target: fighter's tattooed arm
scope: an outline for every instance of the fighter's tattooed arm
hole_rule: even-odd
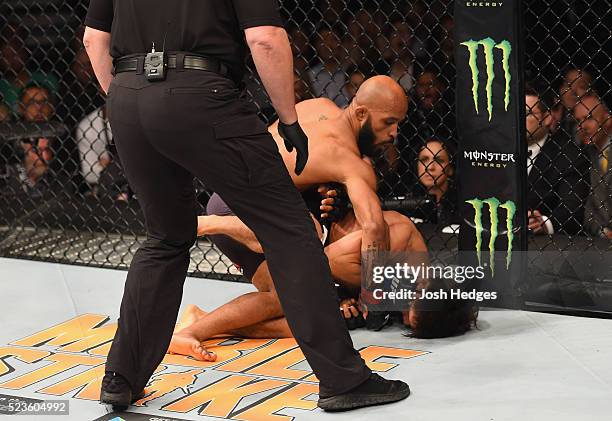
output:
[[[361,248],[364,260],[364,270],[368,277],[372,277],[372,268],[379,263],[390,247],[388,226],[385,221],[378,196],[376,192],[376,177],[372,167],[363,162],[359,158],[355,158],[354,162],[349,162],[351,168],[347,170],[345,182],[350,201],[353,205],[355,215],[362,230],[362,244]]]

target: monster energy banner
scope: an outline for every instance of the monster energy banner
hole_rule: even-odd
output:
[[[516,286],[522,272],[522,250],[526,249],[525,221],[526,213],[522,201],[525,166],[526,162],[524,137],[524,103],[519,20],[521,3],[517,0],[507,1],[464,1],[455,2],[455,60],[457,71],[457,120],[459,137],[458,166],[459,202],[462,219],[459,238],[460,264],[483,267],[487,277],[477,286],[484,290],[496,291],[499,298],[493,305],[515,307],[518,290]]]

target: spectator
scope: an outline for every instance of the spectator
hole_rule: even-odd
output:
[[[110,126],[106,116],[105,107],[101,107],[88,115],[78,123],[76,130],[75,136],[78,148],[80,161],[80,172],[86,183],[89,191],[95,194],[97,192],[101,174],[108,167],[111,162],[111,157],[108,151],[112,138],[112,134]]]
[[[348,106],[349,102],[342,92],[342,90],[347,82],[345,73],[338,58],[341,54],[341,44],[338,36],[332,29],[322,29],[317,34],[315,42],[316,49],[319,62],[313,65],[308,72],[311,87],[315,97],[326,97],[332,100],[341,108]]]
[[[374,66],[376,73],[389,75],[401,85],[408,94],[414,86],[414,70],[412,53],[410,48],[412,43],[411,29],[407,23],[397,20],[388,27],[387,36],[380,36],[377,40],[377,45],[382,59]]]
[[[82,38],[83,30],[81,29],[75,36],[72,46],[76,53],[74,59],[70,64],[70,71],[62,80],[64,85],[70,91],[63,95],[58,114],[66,117],[65,123],[71,127],[79,122],[86,116],[99,109],[104,103],[104,96],[101,91],[91,65],[89,57],[82,44]]]
[[[306,72],[315,54],[315,52],[310,43],[309,38],[305,31],[299,27],[295,27],[288,31],[294,58],[294,68],[297,74],[301,75]]]
[[[415,93],[416,107],[412,107],[409,119],[415,130],[411,137],[423,141],[435,136],[439,136],[446,139],[455,139],[454,128],[456,125],[454,114],[452,108],[454,100],[446,84],[433,71],[427,70],[420,75],[416,81]]]
[[[348,25],[348,31],[352,38],[356,40],[358,45],[366,55],[366,57],[370,57],[367,53],[372,51],[376,39],[381,29],[374,21],[373,12],[363,8],[355,14],[355,18],[351,20]]]
[[[330,26],[341,20],[347,9],[345,0],[320,0],[316,8],[317,16],[312,17],[317,21],[322,18],[325,23]]]
[[[6,105],[2,103],[0,103],[0,123],[10,122],[11,118],[11,112],[10,108]]]
[[[45,87],[33,85],[25,88],[18,106],[19,111],[22,117],[22,126],[15,127],[11,137],[18,138],[9,149],[4,148],[2,155],[7,161],[6,176],[12,184],[13,191],[20,190],[27,192],[31,196],[40,196],[49,180],[45,177],[49,171],[50,164],[54,157],[53,143],[55,130],[50,123],[55,114],[49,90]],[[22,129],[22,133],[14,134]]]
[[[296,101],[297,102],[312,98],[311,88],[306,80],[308,69],[314,55],[314,51],[310,45],[308,37],[302,29],[297,26],[289,31],[289,35],[291,43],[294,59],[294,69],[295,73],[294,78]]]
[[[348,80],[343,88],[342,93],[347,99],[350,104],[360,86],[362,85],[366,78],[364,74],[360,69],[354,67],[347,70]]]
[[[438,70],[439,77],[446,83],[450,84],[454,79],[456,72],[454,64],[454,21],[452,17],[446,15],[441,17],[438,25],[436,25],[434,32],[434,38],[430,41],[433,49],[432,62]]]
[[[296,103],[312,98],[311,90],[308,84],[297,72],[294,76],[294,87],[295,93]]]
[[[55,115],[55,108],[52,99],[52,95],[47,87],[36,85],[29,85],[22,91],[21,100],[18,106],[20,114],[25,122],[38,123],[49,122]]]
[[[30,54],[25,45],[25,39],[28,33],[21,28],[15,29],[8,25],[0,36],[0,40],[7,40],[4,44],[0,46],[0,98],[1,96],[15,117],[19,114],[19,105],[20,93],[25,87],[33,84],[43,86],[53,95],[57,93],[58,81],[55,76],[38,71],[31,72],[27,69],[26,64],[29,58]]]
[[[612,240],[612,172],[609,160],[612,155],[610,152],[612,135],[612,116],[609,110],[598,96],[591,94],[581,98],[574,108],[574,117],[578,122],[578,138],[584,144],[591,163],[590,175],[591,191],[586,203],[585,214],[585,227],[590,234],[603,237]]]
[[[456,208],[457,196],[453,181],[454,171],[454,167],[452,163],[453,154],[452,149],[446,142],[438,138],[431,138],[422,145],[419,150],[417,164],[417,172],[419,184],[417,186],[414,193],[416,197],[428,195],[434,196],[436,201],[435,209],[436,213],[435,218],[425,218],[429,220],[436,220],[439,225],[446,226],[460,223]]]
[[[581,97],[593,93],[593,77],[588,71],[575,68],[566,71],[561,85],[559,94],[562,102],[567,111],[572,112]]]
[[[552,132],[556,120],[551,113],[555,104],[550,90],[533,84],[526,86],[526,124],[529,155],[527,164],[528,178],[527,207],[528,207],[529,229],[535,234],[552,234],[556,233],[575,234],[581,233],[584,215],[584,207],[588,194],[588,185],[586,178],[588,163],[581,151],[564,131]]]

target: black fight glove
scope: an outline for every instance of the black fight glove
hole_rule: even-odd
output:
[[[303,172],[308,160],[308,139],[306,135],[303,131],[298,122],[296,122],[290,125],[287,125],[279,121],[279,134],[284,140],[286,148],[289,152],[292,152],[294,147],[297,151],[297,155],[295,172],[298,176]]]
[[[346,188],[342,184],[336,183],[330,183],[318,190],[322,194],[321,207],[325,207],[328,209],[321,209],[321,213],[327,214],[324,218],[321,214],[320,221],[330,224],[336,222],[338,222],[343,219],[352,207]],[[333,199],[333,203],[322,203],[327,199]],[[328,195],[331,191],[335,191],[336,195],[332,196]]]

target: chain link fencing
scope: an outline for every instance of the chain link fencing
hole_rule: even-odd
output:
[[[4,256],[126,269],[146,233],[137,198],[128,185],[112,145],[112,132],[104,113],[104,97],[100,92],[81,41],[87,2],[75,0],[11,0],[0,4],[0,255]],[[363,80],[377,74],[390,75],[406,90],[411,106],[394,145],[382,151],[375,161],[379,177],[379,194],[387,209],[397,209],[415,220],[435,260],[452,263],[457,253],[456,225],[460,223],[454,181],[460,176],[454,164],[457,148],[454,89],[453,1],[343,0],[280,0],[295,58],[295,87],[297,100],[327,96],[340,107],[347,107]],[[527,90],[527,138],[533,154],[529,164],[527,208],[532,212],[530,265],[542,270],[545,252],[591,252],[600,257],[611,248],[612,235],[612,176],[606,157],[612,129],[611,109],[610,1],[542,0],[524,2]],[[238,280],[240,272],[204,237],[193,248],[189,271],[191,275]],[[276,115],[256,74],[251,70],[245,81],[247,92],[258,107],[260,117],[270,124]],[[211,192],[199,182],[195,183],[202,214]]]

